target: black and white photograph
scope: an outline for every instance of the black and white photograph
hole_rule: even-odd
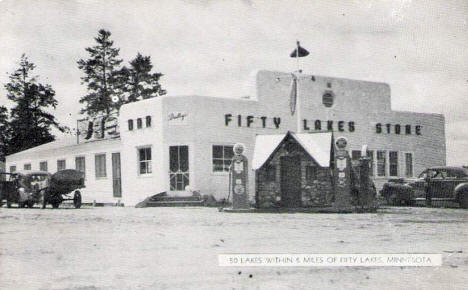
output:
[[[0,289],[438,289],[467,289],[468,277],[468,0],[295,0],[291,1],[243,0],[142,0],[0,0]]]

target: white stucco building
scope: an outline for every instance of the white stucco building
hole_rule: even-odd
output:
[[[416,175],[426,167],[445,165],[445,122],[444,115],[395,111],[391,109],[390,88],[388,84],[300,74],[297,83],[297,106],[293,115],[290,108],[290,98],[292,75],[288,73],[261,71],[256,74],[256,97],[239,99],[197,96],[165,96],[124,105],[121,109],[118,119],[120,135],[81,141],[78,145],[76,137],[60,140],[11,155],[6,158],[6,170],[46,170],[53,173],[62,168],[76,168],[86,171],[86,188],[83,192],[84,202],[123,203],[131,206],[152,195],[165,191],[172,195],[187,195],[186,186],[219,199],[228,197],[228,168],[232,154],[232,146],[238,142],[246,144],[246,155],[251,162],[256,135],[285,133],[289,130],[296,132],[332,131],[335,138],[343,136],[349,140],[348,148],[353,158],[357,158],[363,144],[367,144],[372,160],[372,175],[378,188],[390,177]],[[254,172],[250,171],[250,196],[254,195]]]

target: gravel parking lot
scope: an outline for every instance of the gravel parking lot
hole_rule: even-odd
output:
[[[375,214],[245,214],[223,213],[214,208],[85,208],[79,209],[0,209],[0,289],[253,289],[360,289],[364,288],[397,289],[407,288],[428,289],[462,289],[468,285],[468,211],[460,209],[424,208],[382,208]],[[438,267],[218,267],[217,255],[225,253],[434,253],[443,255],[443,266]]]

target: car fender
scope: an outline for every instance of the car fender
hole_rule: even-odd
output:
[[[20,187],[18,190],[19,196],[19,200],[20,202],[24,202],[28,200],[28,195],[23,187]]]
[[[464,182],[466,183],[461,183],[456,186],[454,190],[456,199],[458,200],[459,199],[459,195],[463,192],[468,192],[468,182]]]

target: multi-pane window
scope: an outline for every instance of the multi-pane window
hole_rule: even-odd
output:
[[[26,163],[28,164],[24,164],[24,170],[31,170],[31,163]]]
[[[106,155],[104,154],[96,154],[95,157],[95,174],[96,178],[102,178],[106,177]]]
[[[141,118],[137,118],[137,129],[141,129],[142,127],[142,119]]]
[[[312,181],[317,180],[317,167],[315,166],[306,166],[306,180],[308,181]]]
[[[85,157],[83,156],[77,156],[79,157],[75,157],[75,166],[76,170],[80,171],[81,172],[85,173],[86,169],[85,171],[86,166],[85,165]]]
[[[398,176],[398,152],[396,151],[390,151],[389,154],[389,175],[392,176]]]
[[[10,166],[10,173],[12,173],[16,172],[16,166]]]
[[[128,122],[128,130],[131,131],[133,130],[134,124],[132,119],[129,119]]]
[[[229,145],[213,145],[212,150],[212,156],[213,172],[228,172],[229,170],[234,153],[233,152],[233,146]]]
[[[57,171],[65,170],[66,168],[66,160],[62,159],[61,160],[57,160]]]
[[[405,176],[408,177],[412,177],[413,175],[413,157],[412,153],[405,153]]]
[[[48,169],[48,165],[47,161],[43,161],[39,163],[40,172],[41,171],[46,171],[47,173]]]
[[[380,150],[381,151],[377,151],[377,176],[385,176],[386,174],[386,151]]]
[[[151,116],[146,116],[145,121],[146,119],[146,127],[151,127]]]
[[[139,170],[139,174],[147,174],[152,173],[152,164],[151,147],[145,147],[143,148],[139,148],[138,150]]]

